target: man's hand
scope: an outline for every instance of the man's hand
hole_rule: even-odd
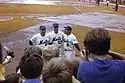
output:
[[[13,51],[8,51],[7,49],[6,54],[7,52],[7,56],[11,56],[13,59],[15,56]]]

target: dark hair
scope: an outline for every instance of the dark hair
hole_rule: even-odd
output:
[[[54,58],[52,59],[51,59],[49,63],[46,65],[45,66],[43,70],[42,77],[43,75],[43,82],[46,83],[72,83],[72,75],[71,71],[67,65],[63,62],[62,63],[62,58],[58,59],[60,58]]]
[[[79,64],[79,61],[75,58],[77,57],[72,57],[74,58],[68,59],[66,60],[65,63],[70,69],[72,73],[73,76],[76,77],[77,77],[77,72]]]
[[[11,74],[10,74],[6,76],[5,83],[18,83],[19,81],[20,76],[21,77],[19,74],[15,73]]]
[[[19,63],[19,67],[22,75],[23,76],[28,79],[33,79],[39,77],[41,74],[43,66],[43,61],[40,55],[36,54],[32,54],[31,56],[23,56],[20,61]]]
[[[45,63],[51,60],[52,58],[59,57],[59,51],[58,47],[57,47],[54,45],[50,45],[46,46],[43,50],[43,58]]]
[[[110,48],[110,41],[111,39],[109,34],[107,30],[100,28],[96,28],[98,29],[93,29],[92,31],[88,32],[84,40],[84,45],[87,50],[91,53],[93,53],[99,55],[103,54],[107,54]]]
[[[24,50],[24,57],[25,55],[29,56],[33,54],[34,53],[36,53],[40,55],[41,57],[42,55],[42,51],[39,47],[35,46],[31,46],[27,48]]]

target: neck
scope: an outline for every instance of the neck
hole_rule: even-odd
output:
[[[39,80],[40,80],[40,75],[39,77],[34,78],[32,79]],[[30,79],[23,77],[23,80],[32,80]]]
[[[41,36],[45,36],[45,34],[41,34]]]
[[[107,58],[107,55],[98,55],[91,53],[90,52],[90,57],[94,58],[92,59],[97,58]]]

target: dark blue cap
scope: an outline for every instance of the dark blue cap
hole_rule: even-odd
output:
[[[46,29],[46,27],[42,25],[40,26],[40,30],[45,29]]]
[[[72,27],[70,26],[65,26],[63,27],[67,30],[72,30]]]
[[[53,26],[54,28],[58,28],[59,24],[58,23],[54,23]]]

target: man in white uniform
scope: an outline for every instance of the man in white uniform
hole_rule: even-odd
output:
[[[64,43],[65,57],[69,59],[73,57],[75,57],[75,47],[80,53],[81,55],[81,51],[80,48],[78,44],[78,42],[75,36],[71,33],[72,29],[71,26],[67,26],[63,28],[65,28],[65,29],[64,33],[65,31]]]
[[[49,39],[46,33],[46,27],[44,26],[40,26],[39,31],[40,29],[40,33],[35,34],[29,41],[29,44],[32,45],[36,45],[42,49],[49,44]]]
[[[59,24],[58,23],[54,23],[53,25],[54,31],[53,31],[49,33],[48,34],[49,39],[51,43],[52,44],[58,47],[59,48],[59,52],[60,56],[62,56],[63,58],[64,52],[64,45],[63,44],[64,40],[63,42],[64,38],[64,33],[61,31],[59,31]]]

